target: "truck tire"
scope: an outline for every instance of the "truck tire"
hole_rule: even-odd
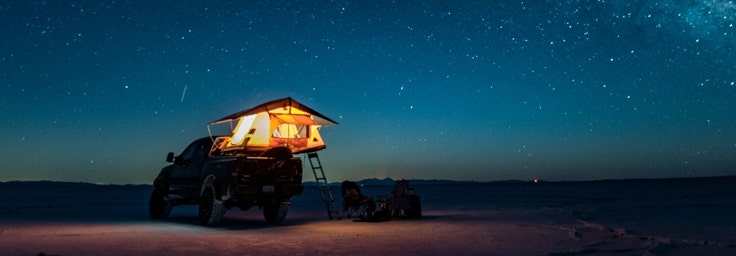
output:
[[[152,219],[164,219],[168,217],[172,209],[173,203],[166,198],[166,193],[167,194],[165,190],[161,188],[155,188],[150,198],[149,203],[149,214]]]
[[[265,220],[269,223],[282,223],[285,218],[287,214],[290,205],[290,201],[283,201],[285,202],[280,202],[268,203],[263,206],[263,213]]]
[[[199,209],[198,208],[199,216],[199,221],[200,225],[207,226],[214,226],[219,224],[223,215],[224,215],[225,209],[222,201],[217,198],[216,190],[212,184],[206,184],[203,189],[202,194],[200,198]]]

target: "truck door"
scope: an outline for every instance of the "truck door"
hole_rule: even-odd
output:
[[[178,195],[187,198],[192,198],[198,196],[199,191],[197,190],[199,179],[201,169],[208,156],[212,143],[209,138],[205,138],[196,141],[192,143],[177,157],[170,177],[170,193]]]

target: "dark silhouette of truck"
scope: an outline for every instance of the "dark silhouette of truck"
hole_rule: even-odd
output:
[[[154,187],[149,204],[149,216],[154,219],[168,218],[173,206],[191,204],[198,205],[199,224],[206,226],[218,225],[225,211],[236,207],[244,211],[256,206],[263,208],[263,215],[266,221],[272,223],[282,222],[287,215],[291,197],[301,194],[303,190],[302,179],[302,160],[294,156],[288,147],[272,147],[258,151],[239,150],[221,151],[219,146],[227,137],[206,137],[194,141],[180,154],[168,153],[166,161],[173,163],[163,168],[153,183]]]

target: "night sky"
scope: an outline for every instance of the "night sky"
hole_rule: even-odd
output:
[[[104,183],[151,183],[171,150],[178,153],[194,139],[208,135],[206,123],[270,100],[291,97],[341,124],[321,129],[328,148],[319,153],[329,181],[370,178],[444,179],[485,181],[515,179],[578,180],[736,175],[736,2],[711,0],[695,1],[299,1],[92,1],[4,1],[0,5],[0,136],[0,180],[47,180]],[[304,180],[312,180],[311,170]]]

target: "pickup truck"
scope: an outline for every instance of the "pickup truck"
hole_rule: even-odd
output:
[[[168,153],[166,160],[173,164],[163,167],[153,183],[154,188],[149,203],[149,214],[152,219],[163,219],[168,217],[174,205],[198,205],[199,224],[206,226],[218,225],[224,213],[235,206],[245,211],[256,205],[262,209],[266,222],[275,223],[283,222],[287,214],[291,197],[302,193],[302,160],[294,156],[288,147],[274,147],[261,151],[232,151],[222,152],[215,146],[227,137],[204,137],[194,141],[177,156],[172,152]]]

